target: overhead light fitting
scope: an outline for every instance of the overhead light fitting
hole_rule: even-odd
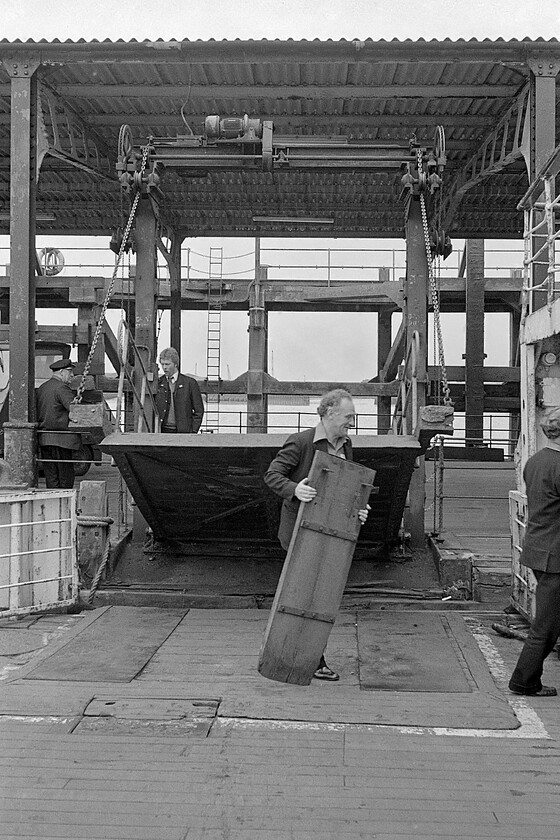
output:
[[[290,224],[294,223],[301,224],[317,224],[330,225],[334,224],[334,220],[325,218],[303,217],[266,216],[253,216],[252,218],[253,222],[262,223],[285,223]]]

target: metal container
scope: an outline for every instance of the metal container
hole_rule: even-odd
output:
[[[520,563],[520,558],[527,520],[527,498],[525,494],[518,491],[509,491],[509,500],[510,526],[512,544],[512,575],[513,581],[511,601],[513,605],[527,620],[532,621],[535,615],[535,603],[536,579],[532,570]]]
[[[0,617],[44,611],[50,608],[71,605],[78,600],[78,576],[76,546],[76,494],[74,490],[61,490],[27,490],[19,492],[0,492]]]

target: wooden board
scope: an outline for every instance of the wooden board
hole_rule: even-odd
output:
[[[279,499],[270,492],[263,481],[264,473],[286,439],[286,434],[232,434],[228,433],[191,435],[171,434],[126,433],[111,435],[102,442],[101,449],[113,457],[139,509],[158,539],[192,544],[198,542],[277,545]],[[418,441],[410,436],[380,435],[355,435],[353,442],[353,461],[374,470],[379,493],[367,522],[360,532],[359,545],[364,547],[386,543],[397,538],[415,460],[422,453]]]
[[[436,612],[413,613],[409,611],[391,612],[370,611],[358,615],[358,640],[360,687],[369,690],[386,690],[407,692],[468,693],[476,688],[462,645],[468,650],[469,658],[481,655],[471,634],[466,630],[464,620]]]
[[[373,487],[375,473],[366,467],[317,451],[309,475],[309,484],[318,490],[313,501],[300,504],[296,523],[273,604],[259,659],[258,671],[264,676],[274,680],[301,685],[309,685],[336,619],[361,525],[357,515],[358,510],[365,508]]]
[[[44,659],[26,675],[25,679],[40,680],[119,682],[129,682],[144,668],[154,654],[174,630],[186,614],[186,610],[128,607],[111,607],[85,628],[51,656]],[[123,645],[121,639],[127,639],[127,644]]]

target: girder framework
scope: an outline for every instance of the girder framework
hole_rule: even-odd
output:
[[[560,57],[558,41],[376,42],[367,40],[334,42],[228,41],[216,42],[0,43],[0,231],[7,232],[11,82],[8,69],[15,63],[38,62],[40,87],[39,145],[51,151],[42,159],[37,195],[38,233],[105,233],[119,224],[119,186],[98,174],[113,176],[106,163],[116,155],[119,126],[130,124],[137,145],[152,137],[199,133],[208,114],[273,122],[275,136],[347,138],[354,147],[371,143],[405,147],[413,133],[421,145],[429,145],[436,125],[443,125],[447,135],[449,208],[444,224],[452,236],[521,237],[524,222],[516,206],[529,182],[519,157],[520,101],[529,84],[540,90],[556,83],[552,75]],[[302,232],[320,236],[402,236],[404,224],[399,199],[399,168],[365,172],[358,169],[328,173],[322,170],[289,173],[273,179],[268,172],[224,172],[168,174],[165,179],[167,223],[180,235],[302,235],[301,224],[255,222],[253,218],[316,215],[319,205],[330,220]],[[539,92],[530,99],[531,121],[534,109],[543,110]],[[499,126],[515,135],[510,149],[499,133]]]

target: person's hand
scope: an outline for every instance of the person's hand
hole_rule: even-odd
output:
[[[308,483],[309,480],[307,476],[299,482],[296,487],[294,493],[299,500],[303,502],[309,502],[316,496],[317,492],[315,488],[311,487]]]
[[[368,503],[368,505],[366,505],[366,509],[359,510],[357,514],[361,524],[364,524],[367,520],[370,509],[371,511],[371,507]]]

